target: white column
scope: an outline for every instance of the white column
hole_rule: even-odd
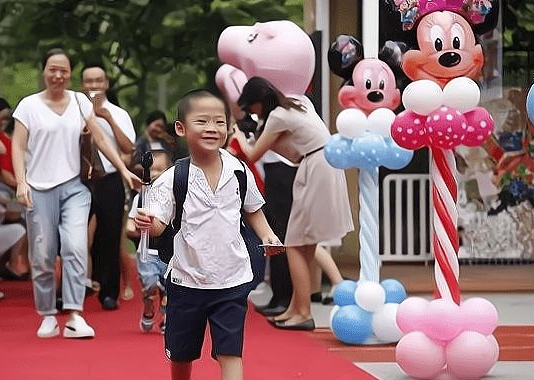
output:
[[[362,41],[364,48],[364,58],[378,58],[379,44],[379,0],[363,0],[362,9]]]
[[[330,44],[330,36],[329,38],[330,30],[330,5],[328,0],[316,0],[316,30],[321,31],[321,94],[322,94],[321,98],[322,110],[321,108],[322,118],[329,129],[330,111],[330,72],[327,57]]]

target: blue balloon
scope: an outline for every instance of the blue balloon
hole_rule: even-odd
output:
[[[413,151],[398,146],[392,138],[388,137],[384,139],[387,146],[387,154],[381,160],[381,165],[393,170],[397,170],[402,168],[408,165],[413,157]]]
[[[363,343],[372,336],[372,314],[355,305],[346,305],[341,307],[334,315],[332,319],[332,330],[335,336],[341,341],[347,344],[359,344]]]
[[[365,135],[359,138],[353,140],[351,147],[352,155],[352,165],[357,168],[367,170],[371,170],[379,165],[376,158],[376,153],[377,145],[375,137],[377,137],[367,133]]]
[[[325,146],[324,151],[325,158],[330,165],[335,168],[342,169],[347,169],[351,167],[351,154],[350,147],[353,140],[345,138],[338,134],[336,134],[331,136],[329,140]]]
[[[350,280],[343,280],[342,282],[335,286],[333,294],[333,298],[336,305],[342,306],[347,305],[353,305],[356,303],[355,298],[355,293],[357,286],[357,282]]]
[[[527,112],[529,118],[532,123],[534,123],[534,84],[533,84],[528,92],[526,104]]]
[[[401,282],[395,279],[385,279],[380,284],[384,289],[386,294],[386,298],[385,303],[395,303],[399,304],[403,302],[407,298],[407,294],[405,289]]]

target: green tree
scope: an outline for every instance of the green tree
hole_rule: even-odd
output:
[[[219,65],[216,52],[217,39],[223,29],[230,25],[245,25],[277,19],[289,19],[302,24],[302,0],[81,0],[3,0],[0,4],[0,66],[11,68],[2,80],[3,86],[0,90],[7,93],[5,79],[16,75],[17,62],[34,63],[36,68],[43,53],[51,47],[64,47],[75,63],[102,62],[110,68],[109,74],[122,104],[131,112],[137,126],[141,125],[146,112],[160,105],[157,92],[164,86],[171,95],[173,103],[180,93],[199,86],[214,87],[214,74]],[[73,78],[75,86],[80,78]],[[75,72],[79,74],[80,64]],[[30,78],[36,74],[31,71]]]
[[[503,45],[505,49],[520,51],[534,51],[534,39],[531,37],[534,32],[534,3],[530,1],[520,0],[502,0],[503,34]]]

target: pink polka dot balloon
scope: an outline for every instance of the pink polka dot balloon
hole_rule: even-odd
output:
[[[425,128],[425,117],[409,110],[406,110],[397,115],[391,127],[391,135],[394,141],[400,146],[406,149],[415,150],[422,148],[428,144]]]
[[[447,106],[442,106],[437,110],[428,115],[426,121],[426,129],[430,143],[435,146],[444,149],[452,149],[460,145],[464,139],[465,133],[467,129],[467,122],[462,113],[455,109]]]
[[[477,107],[470,111],[463,114],[467,122],[467,129],[462,144],[467,146],[474,147],[482,145],[487,138],[491,135],[494,125],[493,119],[490,113],[483,107]]]

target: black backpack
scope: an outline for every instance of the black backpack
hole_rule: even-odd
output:
[[[167,226],[161,235],[153,238],[153,247],[158,250],[158,256],[164,263],[168,264],[174,253],[174,236],[180,231],[183,209],[183,205],[187,194],[190,157],[186,157],[175,161],[174,171],[173,192],[176,204],[175,217]],[[238,181],[241,201],[241,222],[240,231],[246,245],[251,260],[251,264],[254,276],[252,284],[253,288],[263,281],[265,270],[265,258],[263,254],[263,248],[259,246],[262,242],[252,229],[248,226],[243,217],[244,212],[243,207],[247,189],[247,178],[246,171],[236,170],[234,173]],[[244,164],[240,161],[243,166],[244,169]]]

